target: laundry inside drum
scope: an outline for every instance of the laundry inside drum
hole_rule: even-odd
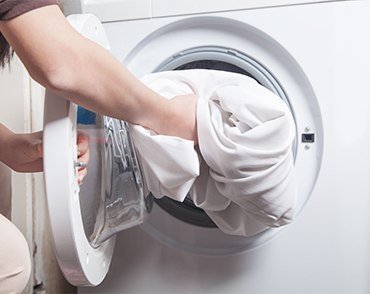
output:
[[[181,203],[167,197],[164,197],[160,199],[155,199],[155,203],[168,213],[178,219],[187,223],[198,226],[208,228],[217,228],[217,226],[205,212],[203,209],[197,207],[193,202],[189,195],[182,204]],[[175,70],[181,70],[200,69],[217,70],[224,71],[241,74],[248,76],[255,79],[258,83],[261,83],[252,76],[249,72],[234,64],[218,60],[205,59],[207,60],[197,60],[186,63],[172,69]]]
[[[79,107],[78,114],[78,131],[87,133],[89,137],[89,146],[90,158],[87,168],[88,173],[84,180],[80,190],[80,203],[82,219],[86,236],[92,246],[97,246],[120,231],[142,223],[147,217],[152,205],[151,197],[144,197],[143,184],[139,167],[126,123],[116,119],[98,115]]]

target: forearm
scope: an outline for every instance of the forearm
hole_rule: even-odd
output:
[[[167,100],[158,95],[149,89],[132,76],[122,65],[103,48],[78,34],[68,23],[57,6],[48,6],[30,12],[14,19],[0,24],[0,29],[20,58],[33,78],[44,86],[57,92],[62,96],[78,104],[96,112],[115,117],[152,128],[160,132],[161,122],[157,119],[171,115]]]
[[[159,120],[171,115],[168,100],[155,93],[137,79],[124,67],[103,48],[86,39],[78,36],[80,42],[78,50],[69,50],[69,55],[63,63],[78,59],[78,62],[73,62],[68,65],[67,73],[62,72],[61,76],[56,76],[54,81],[48,86],[56,91],[62,96],[78,104],[96,112],[152,128],[160,132],[161,125]]]
[[[64,75],[58,78],[54,88],[64,97],[70,97],[70,99],[80,105],[97,112],[131,122],[153,128],[158,127],[157,123],[157,119],[170,115],[169,110],[169,105],[168,100],[157,94],[147,87],[137,79],[124,67],[114,58],[102,48],[93,44],[90,40],[83,39],[81,42],[81,51],[89,53],[81,56],[79,50],[73,58],[80,58],[79,62],[71,65],[69,68],[71,70],[70,75]],[[82,65],[82,69],[77,66]],[[73,80],[69,77],[74,76]]]

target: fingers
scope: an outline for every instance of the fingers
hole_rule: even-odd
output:
[[[78,159],[79,162],[88,163],[89,161],[89,154],[90,156],[89,147],[89,137],[87,133],[79,130],[77,139]],[[83,167],[78,169],[78,184],[81,185],[84,178],[86,177],[87,173],[87,167]]]
[[[80,155],[78,156],[78,160],[79,162],[88,163],[89,161],[90,153],[88,147],[83,153],[79,153]]]
[[[87,168],[85,167],[80,167],[78,171],[78,184],[81,185],[84,178],[86,177],[87,173]],[[87,163],[89,159],[89,152],[87,151],[84,156],[79,157],[79,161]]]
[[[90,152],[89,151],[89,137],[87,133],[80,131],[79,130],[77,141],[78,147],[77,145],[78,151],[78,160],[81,162],[88,163],[89,159]],[[85,168],[81,168],[80,170],[84,169]]]
[[[84,168],[80,170],[79,169],[78,176],[78,184],[80,185],[82,184],[83,180],[86,176],[87,174],[87,170],[88,169]]]
[[[29,134],[14,134],[13,143],[14,147],[9,149],[13,150],[8,157],[9,157],[7,164],[13,169],[18,172],[39,172],[43,171],[43,154],[42,131]],[[81,162],[88,163],[89,159],[89,137],[87,133],[80,131],[78,134],[77,142],[78,146],[78,160]],[[78,183],[81,184],[83,179],[87,174],[87,169],[84,167],[79,169]]]
[[[87,133],[79,130],[77,140],[78,150],[78,154],[81,155],[86,154],[84,153],[88,152],[89,146],[89,137]]]

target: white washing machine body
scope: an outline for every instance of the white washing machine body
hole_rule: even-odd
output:
[[[280,96],[289,106],[295,118],[297,133],[293,149],[298,181],[298,205],[299,213],[295,222],[281,230],[270,229],[246,238],[226,236],[217,229],[186,219],[190,214],[167,204],[156,203],[149,218],[142,226],[121,232],[118,236],[111,266],[107,276],[100,286],[93,288],[79,288],[79,293],[343,293],[368,293],[370,289],[369,273],[370,267],[370,187],[368,182],[370,153],[367,134],[370,123],[370,89],[367,76],[370,69],[370,42],[368,37],[370,1],[230,1],[226,4],[221,1],[180,1],[175,4],[167,0],[137,1],[66,1],[66,13],[94,13],[103,21],[112,53],[139,78],[151,72],[180,69],[186,66],[209,66],[210,62],[237,67]],[[96,281],[84,284],[100,284]]]

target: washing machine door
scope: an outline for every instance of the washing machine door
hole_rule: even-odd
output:
[[[95,286],[101,283],[109,269],[115,245],[115,233],[141,223],[145,220],[150,210],[150,201],[144,197],[141,174],[126,122],[98,115],[80,107],[46,90],[45,105],[44,148],[44,169],[46,193],[52,232],[54,240],[55,250],[59,265],[67,280],[75,286]],[[91,15],[72,15],[69,20],[76,29],[87,37],[97,42],[108,50],[108,42],[102,26],[98,19]],[[86,163],[79,162],[78,155],[77,141],[82,132],[88,135],[90,158],[87,164],[88,173],[80,186],[78,182],[79,171]]]

